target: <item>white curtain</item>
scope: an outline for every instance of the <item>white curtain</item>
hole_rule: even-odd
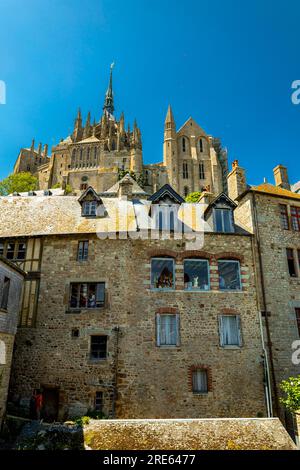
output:
[[[193,391],[201,393],[200,392],[204,393],[208,391],[207,382],[207,371],[203,369],[203,370],[200,369],[193,372]]]
[[[160,344],[163,345],[176,345],[177,343],[177,334],[176,315],[161,315],[161,320],[160,324],[161,328],[160,337]]]
[[[239,336],[239,319],[237,316],[231,315],[221,316],[221,341],[222,345],[239,345],[240,343]]]

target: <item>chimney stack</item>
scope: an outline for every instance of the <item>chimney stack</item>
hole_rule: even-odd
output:
[[[39,143],[38,148],[38,154],[41,155],[42,147],[42,143]]]
[[[132,195],[133,183],[130,176],[128,175],[126,175],[119,183],[119,188],[118,195],[119,199],[126,199],[130,200],[132,199]]]
[[[227,177],[228,187],[228,194],[231,199],[234,200],[247,189],[246,179],[245,175],[245,171],[243,168],[239,167],[238,160],[234,160],[232,164],[232,169],[230,173],[229,173]]]
[[[274,177],[275,181],[275,185],[280,187],[284,189],[291,190],[287,170],[287,168],[282,165],[277,165],[273,170]]]
[[[48,155],[48,144],[45,144],[44,149],[44,157],[47,157]]]

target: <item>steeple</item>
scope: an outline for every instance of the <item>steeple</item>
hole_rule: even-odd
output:
[[[165,122],[165,129],[176,129],[175,122],[171,106],[169,104]]]
[[[112,63],[110,67],[110,77],[109,84],[108,88],[106,92],[104,104],[103,109],[104,113],[108,113],[109,115],[113,115],[114,109],[114,105],[113,101],[114,101],[113,97],[112,80],[112,72],[114,65],[114,63]]]

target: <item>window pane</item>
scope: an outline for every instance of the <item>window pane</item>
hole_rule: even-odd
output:
[[[98,283],[96,289],[96,306],[99,307],[104,305],[105,301],[105,283]]]
[[[2,294],[1,305],[2,310],[3,309],[7,309],[9,296],[10,283],[10,279],[6,277],[4,279]]]
[[[293,249],[286,248],[288,267],[290,276],[296,277],[296,271],[294,258],[294,254]]]
[[[199,369],[194,371],[193,372],[193,378],[192,376],[193,382],[193,392],[198,393],[207,393],[208,391],[207,371],[204,369]]]
[[[173,275],[174,267],[174,259],[160,259],[156,258],[151,260],[151,288],[158,288],[167,289],[174,288],[174,273]]]
[[[88,291],[87,293],[88,288],[87,284],[80,284],[80,290],[79,307],[80,307],[84,308],[87,307],[87,299]]]
[[[280,205],[280,213],[281,225],[283,229],[289,229],[288,217],[287,210],[287,206],[285,205]]]
[[[176,345],[177,343],[177,336],[176,319],[176,315],[161,315],[161,319],[160,323],[161,327],[160,336],[160,345]]]
[[[231,224],[231,211],[229,210],[223,210],[223,226],[224,232],[230,232],[232,231]]]
[[[4,253],[4,243],[1,242],[0,245],[0,255],[2,255],[3,257]]]
[[[300,231],[300,208],[292,207],[291,208],[291,213],[292,229],[296,231]]]
[[[296,308],[295,310],[296,318],[297,326],[299,335],[300,337],[300,308]]]
[[[7,248],[7,259],[14,259],[15,243],[8,243]]]
[[[107,337],[105,336],[91,336],[91,358],[94,359],[105,359],[107,356]]]
[[[80,241],[78,245],[78,260],[83,261],[88,259],[88,241]]]
[[[20,243],[18,244],[17,259],[20,260],[24,260],[26,256],[26,244],[24,243]]]
[[[79,295],[79,284],[71,284],[71,292],[70,307],[73,308],[77,308],[79,307],[79,303],[78,299]]]
[[[218,261],[219,277],[219,288],[222,290],[237,290],[241,289],[240,276],[240,266],[238,261],[226,261]]]
[[[95,410],[98,411],[102,412],[103,406],[103,392],[96,392],[95,399]]]
[[[215,218],[215,223],[216,227],[215,228],[217,232],[232,232],[232,231],[231,210],[227,209],[220,209],[216,208],[215,210],[214,208]]]
[[[223,231],[222,216],[222,211],[219,209],[215,209],[215,214],[216,230],[217,232],[221,232]]]
[[[237,316],[231,315],[225,315],[227,316],[222,316],[222,323],[221,321],[222,328],[222,332],[221,332],[223,340],[223,345],[239,345],[239,335],[238,320]]]
[[[205,260],[184,260],[184,281],[185,289],[194,290],[209,290],[209,281],[208,262]]]

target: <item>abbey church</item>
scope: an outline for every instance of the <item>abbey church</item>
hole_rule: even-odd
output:
[[[80,109],[75,120],[73,133],[52,148],[51,155],[48,156],[48,146],[39,145],[36,150],[33,140],[31,148],[22,148],[14,168],[15,173],[28,171],[37,176],[39,181],[39,189],[46,190],[59,185],[63,186],[70,185],[75,192],[83,191],[90,185],[99,193],[104,193],[118,181],[121,170],[133,171],[146,193],[151,194],[168,182],[180,195],[185,196],[190,192],[207,190],[217,195],[223,191],[227,192],[227,176],[228,170],[226,149],[222,149],[220,140],[209,135],[190,117],[177,131],[172,109],[169,105],[165,121],[163,151],[163,162],[151,164],[143,164],[142,139],[141,131],[135,121],[131,130],[130,124],[126,125],[124,114],[117,120],[114,114],[113,76],[111,68],[109,83],[105,96],[102,116],[99,121],[91,121],[91,116],[89,112],[84,124]]]

